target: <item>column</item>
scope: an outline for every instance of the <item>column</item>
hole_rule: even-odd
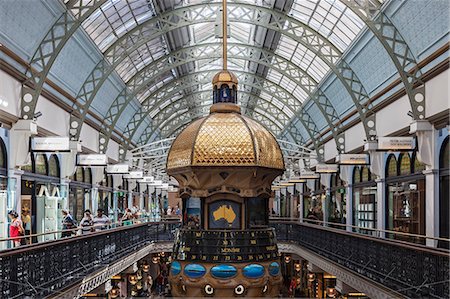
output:
[[[92,213],[96,213],[96,212],[98,209],[98,187],[95,185],[91,190],[91,201]]]
[[[293,199],[294,193],[294,186],[289,186],[288,188],[287,186],[287,191],[288,191],[290,195],[289,202],[287,203],[289,206],[289,214],[288,214],[290,218],[294,218],[294,209],[296,209],[297,208],[293,205],[295,204]]]
[[[422,172],[425,174],[425,197],[425,233],[427,237],[439,237],[439,173],[438,169],[428,169]],[[432,247],[437,247],[437,241],[432,239],[427,239],[426,245]]]
[[[295,187],[299,192],[299,203],[297,207],[299,215],[299,222],[303,222],[304,215],[303,214],[304,207],[303,196],[303,189],[304,191],[303,184],[305,183],[297,183]]]
[[[133,207],[133,192],[131,191],[132,192],[128,192],[127,195],[127,208],[129,208]]]
[[[117,191],[113,190],[112,193],[113,209],[114,213],[114,217],[113,221],[116,222],[118,221],[118,195]]]
[[[352,227],[350,226],[354,225],[353,222],[353,186],[350,182],[350,184],[347,184],[346,191],[346,231],[351,232],[352,232]]]
[[[377,183],[377,208],[376,206],[377,212],[377,221],[376,226],[375,228],[379,230],[384,230],[386,229],[386,214],[387,210],[386,201],[386,181],[384,177],[384,171],[382,174],[383,178],[378,178],[374,181]],[[383,238],[385,237],[385,233],[380,231],[377,231],[376,235]]]

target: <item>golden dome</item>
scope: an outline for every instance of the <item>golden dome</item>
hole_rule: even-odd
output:
[[[167,169],[168,171],[185,167],[196,166],[236,166],[263,167],[275,169],[284,170],[284,164],[282,152],[274,136],[260,124],[253,120],[240,114],[238,105],[227,103],[216,103],[211,108],[211,114],[203,118],[196,120],[183,130],[174,141],[169,152],[167,162]]]
[[[227,84],[230,88],[234,85],[236,85],[238,84],[238,80],[236,76],[231,72],[227,70],[223,70],[219,72],[213,77],[213,78],[212,82],[213,86],[217,86],[219,89],[222,84]]]

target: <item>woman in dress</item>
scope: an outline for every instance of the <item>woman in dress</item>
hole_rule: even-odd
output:
[[[15,238],[11,241],[13,242],[13,247],[17,247],[21,245],[21,238],[17,238],[24,235],[25,230],[24,230],[22,221],[18,218],[18,214],[14,211],[9,211],[8,215],[11,220],[9,231],[10,238]]]

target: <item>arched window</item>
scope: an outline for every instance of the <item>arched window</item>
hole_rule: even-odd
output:
[[[60,170],[58,157],[54,154],[52,155],[51,155],[48,161],[48,166],[49,170],[48,175],[54,177],[60,177]]]
[[[92,176],[91,169],[88,167],[87,166],[84,170],[84,180],[83,180],[85,183],[92,184]]]
[[[417,153],[415,153],[413,157],[414,157],[414,173],[420,173],[426,169],[426,168],[425,164],[419,161],[417,157]]]
[[[331,179],[331,188],[333,188],[337,186],[337,180],[338,174],[334,173],[331,176],[330,181]]]
[[[7,168],[7,154],[6,147],[2,139],[0,137],[0,168]]]
[[[369,168],[367,166],[363,166],[365,167],[362,167],[361,176],[361,181],[363,182],[367,182],[371,180],[371,174]]]
[[[397,162],[395,157],[392,153],[391,156],[390,154],[387,160],[386,175],[388,177],[398,176],[397,167]]]
[[[403,154],[401,154],[399,159],[400,161],[399,174],[402,175],[409,175],[411,172],[411,160],[409,154],[405,153]]]
[[[440,225],[439,223],[440,237],[443,238],[450,238],[450,217],[448,212],[450,208],[450,196],[449,191],[450,187],[449,154],[450,156],[449,141],[449,137],[447,137],[444,142],[441,148],[439,160],[439,174],[440,178],[439,183],[439,210],[440,214],[439,219]],[[439,241],[439,247],[450,248],[449,242]]]
[[[84,174],[83,167],[79,166],[77,166],[75,174],[75,181],[82,182],[84,181]]]
[[[45,155],[43,154],[38,154],[35,156],[34,163],[34,172],[38,174],[46,175],[48,174],[47,169],[47,160]]]
[[[360,167],[356,166],[354,169],[353,174],[353,184],[355,184],[361,182],[361,172]]]
[[[450,168],[449,163],[450,165],[450,159],[449,154],[450,156],[449,147],[449,137],[447,137],[443,143],[442,147],[441,148],[439,160],[439,165],[440,169],[448,169]]]

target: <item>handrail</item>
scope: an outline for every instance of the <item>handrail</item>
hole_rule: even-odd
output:
[[[414,234],[402,232],[372,228],[367,228],[351,225],[326,221],[310,219],[304,219],[303,221],[299,221],[299,218],[285,217],[270,217],[269,220],[276,221],[284,222],[301,223],[309,223],[313,222],[319,224],[324,224],[323,226],[327,225],[338,226],[360,230],[365,230],[377,232],[384,233],[420,238],[429,239],[447,242],[450,242],[450,239],[438,237],[433,237],[424,235]],[[353,232],[362,235],[368,235],[363,233],[357,232]],[[376,236],[380,238],[380,236]]]
[[[19,239],[28,239],[33,240],[33,238],[41,237],[47,235],[55,235],[55,239],[42,241],[32,242],[28,244],[21,245],[21,247],[38,243],[44,243],[61,239],[65,239],[73,237],[80,237],[85,235],[75,235],[65,237],[61,237],[61,234],[65,232],[75,233],[84,228],[90,228],[103,227],[103,224],[94,225],[83,227],[79,226],[75,228],[69,229],[59,230],[20,236],[16,237],[0,238],[0,244],[3,242],[13,241]],[[147,223],[175,223],[181,221],[174,218],[173,219],[163,218],[159,221],[151,221],[149,217],[143,217],[133,220],[133,225],[124,225],[122,221],[118,221],[107,224],[108,228],[97,231],[90,232],[86,235],[90,235],[101,232],[110,231],[117,228],[124,227],[132,227],[138,224]],[[20,247],[16,247],[0,250],[0,252],[11,249],[16,249]]]

